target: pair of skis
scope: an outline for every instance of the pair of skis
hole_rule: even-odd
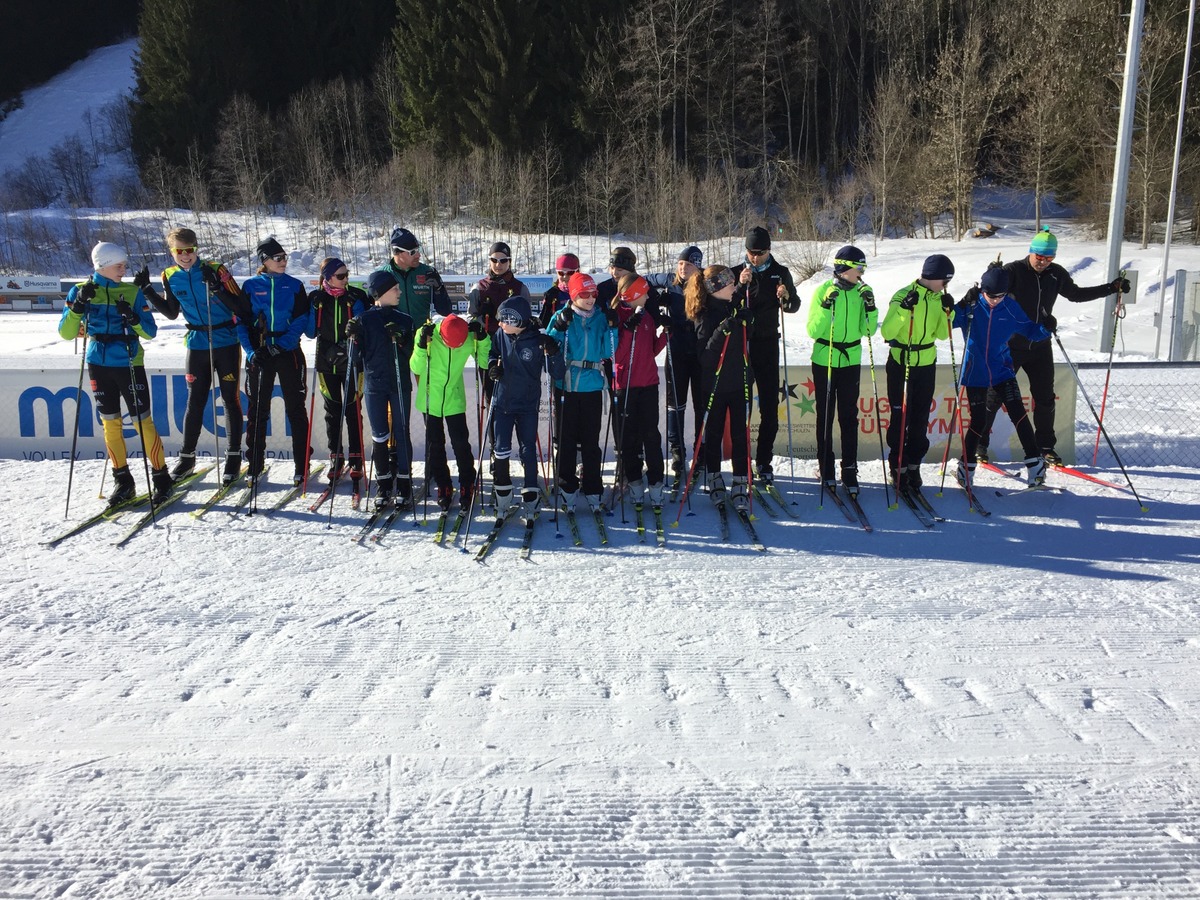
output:
[[[838,492],[837,485],[825,487],[824,492],[834,503],[838,507],[849,522],[858,524],[868,533],[873,532],[873,527],[869,521],[858,499],[857,494],[852,494],[846,491],[845,500]]]
[[[475,555],[475,560],[482,563],[495,545],[498,538],[506,523],[516,517],[514,505],[505,514],[497,518],[492,527],[484,538]],[[534,529],[539,513],[535,512],[532,516],[524,517],[524,529],[520,551],[520,558],[529,559],[531,555]]]

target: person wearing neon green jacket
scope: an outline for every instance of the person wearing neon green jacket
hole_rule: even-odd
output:
[[[448,315],[421,326],[409,366],[417,381],[416,410],[424,414],[426,437],[426,464],[429,475],[438,485],[437,504],[444,510],[449,509],[454,496],[446,452],[446,434],[449,433],[459,477],[459,503],[464,511],[469,508],[476,481],[476,470],[466,415],[467,404],[464,381],[464,371],[467,360],[473,357],[477,367],[486,368],[491,342],[481,321],[476,320],[471,323],[456,315]]]
[[[946,289],[954,273],[953,263],[943,254],[934,254],[925,260],[920,277],[897,291],[892,298],[880,329],[882,336],[891,347],[886,365],[887,391],[890,408],[890,420],[887,428],[888,462],[897,490],[919,489],[922,483],[920,465],[929,448],[928,427],[936,377],[936,341],[949,339],[954,303]]]
[[[834,262],[834,277],[821,284],[814,294],[807,321],[807,332],[813,340],[812,372],[816,405],[818,457],[821,478],[829,491],[835,490],[832,411],[836,410],[841,440],[841,478],[844,489],[852,497],[857,496],[858,401],[860,396],[862,339],[871,337],[879,325],[873,290],[861,280],[867,264],[865,254],[852,244],[838,250]]]

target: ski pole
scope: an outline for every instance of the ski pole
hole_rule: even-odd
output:
[[[337,446],[342,447],[342,429],[348,405],[351,401],[351,390],[353,367],[347,359],[347,372],[344,380],[342,393],[343,405],[343,414],[338,416],[337,427]],[[336,497],[337,477],[330,481],[330,490],[327,529],[332,527],[333,508]]]
[[[748,327],[743,323],[742,349],[743,363],[743,388],[746,407],[746,423],[745,427],[746,447],[747,493],[748,515],[753,517],[753,498],[754,478],[753,467],[750,462],[750,419],[752,407],[752,396],[750,386],[750,367],[748,357]]]
[[[556,533],[556,538],[562,538],[559,521],[559,508],[561,504],[561,493],[558,481],[557,466],[557,455],[555,451],[555,407],[554,386],[549,367],[549,357],[544,355],[543,363],[547,378],[548,420],[548,439],[552,458],[550,462],[551,485],[550,495],[554,500],[554,521]]]
[[[789,472],[791,483],[795,484],[795,455],[793,445],[791,414],[789,372],[787,354],[786,317],[781,306],[779,313],[784,375],[783,394],[786,420],[788,431],[788,444]]]
[[[873,334],[868,336],[867,343],[873,392],[875,418],[880,447],[882,472],[885,491],[885,498],[888,508],[891,508],[890,488],[888,483],[886,457],[886,452],[884,444],[883,429],[880,407],[879,396],[873,354]]]
[[[402,440],[408,468],[407,472],[413,516],[413,527],[420,527],[417,517],[413,475],[414,469],[409,434],[409,418],[405,408],[404,397],[404,382],[401,371],[399,347],[393,339],[393,355],[396,383],[398,394],[398,411],[401,421],[401,431],[395,442],[398,451]],[[394,477],[399,477],[398,467]]]
[[[638,327],[633,330],[626,379],[625,395],[623,399],[620,420],[621,427],[618,439],[622,446],[618,452],[619,469],[623,469],[625,460],[623,451],[626,440],[626,429],[629,425],[628,418],[628,407],[632,388],[633,364],[640,324],[639,320]],[[625,499],[627,492],[621,484],[621,501],[622,523],[626,523]],[[618,488],[618,479],[623,477],[628,485],[628,472],[614,472],[614,493]],[[615,383],[615,367],[614,369],[614,385]]]
[[[1098,427],[1123,474],[1135,499],[1138,503],[1141,511],[1145,512],[1149,510],[1141,500],[1119,456],[1115,447],[1101,421],[1099,416],[1086,391],[1075,366],[1067,354],[1058,334],[1054,332],[1054,338],[1075,379],[1080,392],[1087,403],[1098,423]]]
[[[678,527],[683,507],[691,491],[693,477],[705,429],[714,401],[727,349],[729,344],[730,334],[726,334],[718,361],[714,379],[713,387],[710,393],[695,444],[692,463],[689,469],[687,481],[680,502],[675,520],[670,527]]]
[[[477,489],[473,491],[467,514],[465,531],[463,537],[461,552],[467,553],[475,503],[480,491],[478,487],[480,479],[477,479]],[[489,430],[491,425],[494,411],[494,404],[488,404],[486,417],[481,425],[481,435]],[[482,454],[480,460],[482,468]],[[481,454],[483,445],[481,441]]]
[[[1113,315],[1113,327],[1110,342],[1110,350],[1106,375],[1098,419],[1098,426],[1102,425],[1106,409],[1106,404],[1110,382],[1119,323],[1125,317],[1126,309],[1122,300],[1123,294],[1119,289],[1117,295],[1117,302]],[[1098,427],[1095,441],[1092,466],[1096,466],[1101,435],[1101,429]],[[1123,268],[1119,273],[1118,277],[1122,279],[1126,277],[1126,272]]]
[[[425,469],[425,485],[422,498],[422,515],[423,525],[428,523],[427,503],[429,491],[428,486],[430,475],[429,459],[430,455],[430,431],[433,417],[431,407],[431,368],[433,336],[431,334],[425,348],[426,352],[426,368],[424,386],[426,396],[424,461]],[[445,415],[445,405],[443,396],[442,414]],[[426,324],[432,324],[432,319],[429,319]],[[437,427],[443,428],[440,420]],[[448,382],[449,364],[446,375]]]
[[[211,302],[211,295],[208,284],[202,274],[201,280],[204,284],[207,316],[208,352],[210,359],[210,369],[212,373],[212,384],[211,393],[213,413],[214,461],[219,461],[221,457],[219,446],[218,426],[216,413],[218,400],[220,396],[220,380],[215,357]],[[199,262],[199,266],[203,267],[203,262]]]
[[[68,518],[72,486],[81,413],[82,391],[88,341],[88,333],[84,330],[83,346],[77,390],[74,424],[74,430],[71,449],[71,457],[69,467],[68,488],[64,513],[64,518]],[[103,481],[100,492],[103,493]],[[107,470],[106,466],[103,471]]]
[[[947,444],[944,452],[942,464],[942,478],[937,496],[942,496],[944,489],[952,437],[960,411],[961,391],[953,340],[953,326],[951,322],[948,326],[949,336],[949,347],[955,388],[955,392],[950,425],[950,434],[947,438]],[[964,355],[966,352],[966,343],[969,338],[969,332],[972,316],[968,315],[968,327],[964,334]],[[951,314],[947,313],[948,320]]]

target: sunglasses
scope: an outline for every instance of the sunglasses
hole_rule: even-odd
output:
[[[288,253],[282,253],[280,254],[271,255],[270,259],[278,263],[285,263],[288,259]]]
[[[174,255],[186,255],[195,254],[198,248],[195,245],[190,247],[176,247],[170,248],[170,252]]]
[[[1003,292],[999,293],[993,293],[984,291],[983,293],[985,297],[995,300],[1003,299],[1007,295]]]
[[[1041,262],[1050,262],[1055,258],[1054,255],[1044,255],[1035,253],[1034,255],[1035,259]]]
[[[770,252],[768,250],[747,249],[747,255],[758,257],[766,255]]]
[[[411,255],[417,255],[421,252],[419,248],[411,249],[412,250],[396,246],[394,246],[390,249],[393,255],[400,253],[407,253]]]
[[[577,301],[595,300],[597,297],[597,291],[591,291],[589,292],[581,292],[573,299]]]
[[[525,322],[522,316],[510,310],[506,310],[499,313],[498,319],[501,324],[517,327],[521,326]]]
[[[863,270],[867,267],[867,263],[864,261],[858,261],[835,259],[834,261],[835,265],[842,265],[851,268]]]
[[[557,270],[556,273],[559,278],[565,278],[575,274],[579,271],[577,270]]]
[[[346,280],[348,277],[348,271],[335,272],[331,277],[340,280]]]
[[[499,258],[494,257],[490,257],[490,262],[494,264],[503,264],[511,262],[510,258],[505,257]]]

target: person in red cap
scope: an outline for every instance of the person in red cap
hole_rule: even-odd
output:
[[[618,472],[635,504],[641,503],[647,491],[653,507],[661,508],[663,497],[664,460],[659,420],[659,378],[656,358],[668,342],[667,329],[660,332],[654,311],[646,309],[652,290],[644,277],[626,274],[618,281],[615,304],[620,326],[620,337],[613,359],[614,410],[619,451]],[[645,480],[642,475],[643,461],[645,465]]]
[[[467,422],[464,371],[467,360],[473,356],[478,368],[486,368],[491,341],[480,323],[469,323],[455,314],[425,324],[420,328],[410,367],[417,379],[416,410],[425,416],[427,478],[437,482],[437,502],[441,509],[448,510],[454,497],[446,451],[446,434],[449,433],[459,477],[459,502],[463,511],[469,508],[476,481],[476,469]]]
[[[548,331],[552,317],[570,303],[569,280],[580,271],[580,261],[574,253],[566,253],[559,256],[556,261],[556,282],[544,292],[539,313],[540,328],[544,331]],[[553,407],[556,417],[561,416],[562,404],[561,392],[556,385],[552,390]],[[561,420],[557,417],[554,424],[555,453],[561,430]]]
[[[560,424],[556,469],[563,508],[573,510],[581,487],[591,509],[596,512],[600,508],[602,488],[600,435],[606,379],[603,370],[603,361],[612,357],[617,341],[617,315],[614,309],[597,309],[597,287],[591,276],[576,271],[568,280],[569,303],[551,317],[547,333],[561,345],[566,373],[555,383],[562,401],[558,416]],[[582,483],[576,469],[577,451],[582,461]]]

